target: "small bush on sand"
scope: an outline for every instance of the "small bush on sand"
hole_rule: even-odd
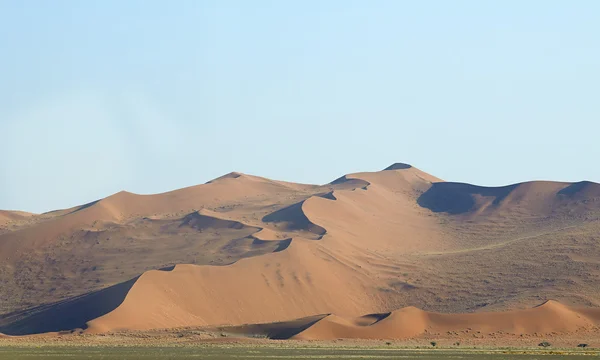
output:
[[[545,341],[542,342],[538,344],[538,346],[546,348],[544,347],[548,347],[552,345],[549,342]]]
[[[578,344],[577,347],[584,348],[588,346],[588,344],[584,343],[580,343],[582,344]]]
[[[438,342],[433,341],[429,343],[433,346],[431,347],[436,347],[437,343]]]

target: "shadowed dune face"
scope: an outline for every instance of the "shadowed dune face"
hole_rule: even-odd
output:
[[[595,199],[600,198],[600,184],[593,183],[588,181],[584,181],[570,184],[558,192],[558,194],[570,197],[578,197],[582,199]]]
[[[402,163],[395,163],[384,169],[385,170],[403,170],[412,168],[412,166],[408,164]]]
[[[23,335],[65,331],[73,329],[87,329],[87,322],[111,312],[120,305],[135,282],[137,278],[105,289],[61,302],[38,307],[1,316],[0,321],[0,332],[9,335]]]
[[[250,324],[234,327],[221,327],[215,328],[219,331],[226,331],[232,333],[246,335],[259,335],[268,337],[269,339],[280,340],[284,340],[289,339],[317,323],[329,315],[316,315],[289,321],[263,324]]]
[[[350,177],[346,175],[336,179],[329,184],[335,186],[336,190],[351,190],[357,188],[363,188],[369,185],[369,182],[361,179]]]
[[[243,224],[237,221],[227,220],[221,219],[214,217],[200,214],[199,212],[194,212],[184,217],[181,222],[180,227],[188,226],[197,230],[220,229],[231,229],[240,230],[246,228],[250,229],[252,231],[256,232],[261,229],[255,227],[251,227]]]
[[[417,201],[419,205],[434,212],[442,212],[454,215],[458,215],[470,213],[492,212],[503,209],[524,211],[537,216],[546,216],[578,201],[588,202],[600,198],[600,185],[588,182],[570,183],[547,182],[537,181],[501,187],[481,187],[468,184],[444,182],[436,183],[419,197]],[[581,205],[582,209],[587,207]]]
[[[302,231],[309,232],[306,237],[319,239],[327,232],[324,228],[311,222],[306,216],[302,208],[304,204],[305,201],[289,206],[267,215],[261,219],[266,223],[273,223],[277,229],[285,231]]]
[[[475,196],[479,196],[490,199],[491,204],[495,206],[499,205],[517,186],[515,185],[498,188],[481,187],[468,184],[444,182],[433,184],[429,190],[419,197],[417,201],[419,205],[428,209],[434,212],[445,212],[451,214],[463,214],[475,210],[476,202]]]
[[[236,179],[242,176],[243,175],[237,172],[232,172],[207,182],[207,184],[213,183],[224,179]]]
[[[587,325],[596,314],[552,303],[516,315],[532,319],[530,323],[509,322],[478,312],[529,307],[551,297],[570,305],[600,306],[600,185],[588,182],[576,183],[533,182],[493,188],[446,182],[406,164],[395,164],[380,172],[348,174],[324,186],[285,183],[238,173],[229,174],[202,185],[156,195],[139,195],[123,192],[83,206],[27,218],[0,233],[0,307],[3,313],[0,332],[18,334],[86,327],[89,332],[135,329],[253,324],[277,322],[277,327],[253,325],[273,337],[377,337],[384,333],[395,339],[415,336],[425,328],[460,329],[467,323],[484,328],[491,320],[496,328],[528,331],[559,328],[536,315],[541,311],[570,325],[565,331]],[[299,318],[291,328],[283,321]],[[583,322],[574,321],[573,311]]]

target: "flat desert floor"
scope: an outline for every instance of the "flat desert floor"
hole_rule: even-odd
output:
[[[214,346],[163,347],[118,347],[100,346],[88,347],[74,346],[52,347],[0,347],[0,358],[20,360],[24,359],[65,358],[76,360],[85,359],[103,359],[107,360],[126,359],[212,359],[216,360],[237,359],[330,359],[334,358],[345,359],[417,359],[428,360],[453,358],[458,359],[488,360],[515,359],[529,360],[538,359],[579,359],[583,356],[599,356],[600,352],[594,351],[578,351],[561,349],[553,350],[541,350],[533,349],[525,350],[503,349],[417,349],[389,347],[322,346],[315,347],[299,346],[256,346],[238,345]]]
[[[49,334],[0,338],[0,359],[41,359],[45,358],[90,359],[258,359],[403,359],[441,359],[446,358],[463,359],[575,359],[584,356],[600,357],[600,336],[596,333],[582,333],[562,335],[548,335],[544,341],[550,343],[549,347],[539,347],[539,337],[494,337],[487,334],[480,334],[470,338],[453,334],[432,334],[404,340],[366,339],[339,339],[326,341],[318,340],[275,340],[231,333],[224,329],[181,328],[146,331],[128,331],[99,334],[87,334],[83,332],[64,334]],[[586,348],[577,345],[586,343]]]

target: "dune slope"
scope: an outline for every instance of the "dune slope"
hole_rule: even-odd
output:
[[[463,314],[446,314],[426,312],[416,308],[406,308],[386,314],[379,314],[377,321],[364,323],[365,318],[349,319],[333,315],[326,316],[306,328],[300,328],[291,338],[305,340],[331,340],[341,338],[383,339],[402,339],[416,337],[426,332],[437,333],[458,332],[489,333],[504,333],[517,335],[546,334],[564,332],[572,332],[589,329],[600,324],[600,309],[588,311],[568,307],[553,301],[549,301],[537,307],[524,310],[498,312]],[[294,323],[290,323],[287,333],[293,333]]]
[[[202,185],[156,195],[140,195],[124,192],[75,208],[42,215],[30,224],[0,233],[0,286],[0,305],[6,315],[0,318],[0,332],[16,334],[84,327],[91,333],[117,330],[273,323],[303,317],[297,336],[304,339],[340,336],[378,338],[383,331],[401,339],[429,329],[456,329],[469,322],[469,327],[503,331],[545,331],[552,328],[567,331],[594,323],[595,310],[585,314],[571,306],[599,307],[600,303],[600,184],[590,183],[531,182],[495,188],[445,182],[410,165],[397,163],[380,172],[348,174],[322,186],[286,183],[238,173],[228,174]],[[533,306],[551,298],[561,301],[521,312],[488,313]],[[560,319],[564,329],[546,319]],[[66,321],[64,313],[77,314]]]

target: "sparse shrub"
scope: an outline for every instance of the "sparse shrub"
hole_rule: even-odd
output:
[[[387,344],[388,346],[392,344],[391,342],[386,342],[386,346]]]
[[[437,346],[437,342],[433,341],[429,343],[433,346],[431,347],[436,347]]]
[[[582,344],[578,344],[577,347],[584,348],[588,346],[588,344],[584,343],[580,343]]]
[[[552,345],[549,342],[545,341],[542,342],[538,344],[538,346],[546,348],[544,347],[549,347]]]
[[[460,346],[460,342],[456,342],[455,341],[454,346]]]

